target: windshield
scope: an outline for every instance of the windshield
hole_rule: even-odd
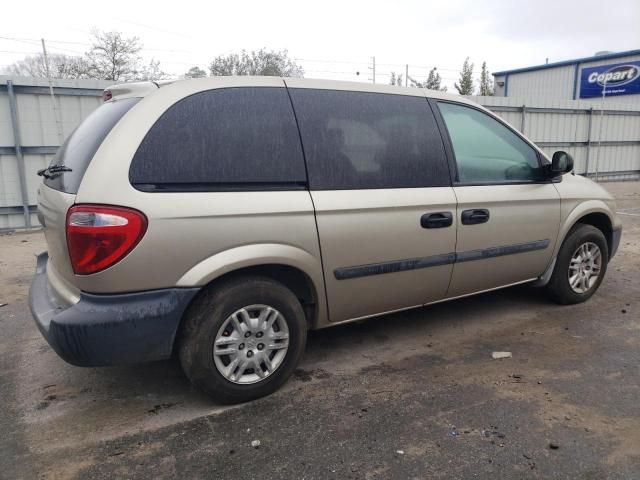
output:
[[[69,193],[77,193],[80,184],[83,176],[99,146],[118,121],[138,102],[141,98],[129,98],[121,100],[105,103],[93,112],[76,128],[59,149],[51,162],[50,167],[62,165],[66,166],[69,170],[62,171],[44,180],[45,185],[57,190]]]

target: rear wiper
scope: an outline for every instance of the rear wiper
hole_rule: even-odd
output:
[[[43,169],[39,170],[37,173],[38,176],[42,176],[48,179],[59,175],[64,172],[71,172],[72,169],[64,165],[53,165]]]

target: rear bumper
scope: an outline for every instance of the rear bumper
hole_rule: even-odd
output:
[[[619,228],[613,229],[612,234],[611,251],[608,258],[612,258],[616,253],[618,249],[621,239],[622,229],[621,225]]]
[[[38,256],[36,270],[29,294],[29,305],[37,326],[44,337],[59,356],[69,363],[79,366],[101,366],[141,362],[168,358],[171,354],[178,326],[186,307],[199,290],[198,288],[182,289],[174,288],[126,294],[101,295],[82,293],[78,304],[66,305],[58,298],[49,284],[46,273],[48,256],[46,252]]]

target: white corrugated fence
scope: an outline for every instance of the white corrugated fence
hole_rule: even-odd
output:
[[[35,174],[38,170],[47,166],[60,144],[56,119],[53,108],[47,80],[21,77],[0,76],[0,230],[39,225],[35,214],[37,189],[42,179]],[[101,104],[102,90],[114,82],[91,80],[54,80],[54,94],[58,107],[60,128],[64,137],[68,136],[83,119]]]
[[[508,97],[469,97],[495,112],[539,145],[550,156],[555,150],[566,150],[574,156],[577,173],[594,176],[597,168],[600,179],[616,179],[637,178],[640,174],[640,112],[622,103],[617,104],[607,103],[603,112],[591,103],[576,101],[537,101]],[[36,215],[36,196],[41,180],[36,171],[47,166],[59,145],[57,124],[46,79],[0,76],[0,230],[38,226]],[[60,126],[65,138],[92,111],[100,105],[102,92],[111,82],[92,80],[54,80],[54,90],[59,114]]]

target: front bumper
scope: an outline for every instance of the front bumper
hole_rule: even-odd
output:
[[[46,252],[38,256],[35,276],[29,292],[29,303],[32,314],[41,333],[59,356],[69,363],[79,366],[101,366],[142,362],[167,358],[171,355],[176,334],[181,318],[188,305],[199,290],[198,288],[175,288],[124,294],[96,294],[82,293],[78,303],[66,306],[56,295],[48,281],[46,271],[48,256]]]

